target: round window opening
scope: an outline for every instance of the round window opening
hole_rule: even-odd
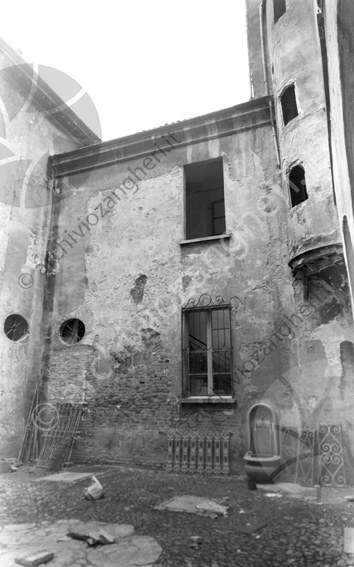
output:
[[[84,336],[85,332],[85,325],[81,320],[77,319],[69,319],[62,324],[60,328],[60,335],[63,341],[67,344],[74,344],[80,342]]]
[[[16,342],[23,338],[28,334],[29,330],[28,324],[25,318],[18,314],[14,314],[7,317],[4,324],[4,331],[7,337],[11,340]]]

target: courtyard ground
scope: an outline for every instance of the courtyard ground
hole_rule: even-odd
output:
[[[345,501],[345,496],[354,492],[347,489],[322,489],[322,503],[285,494],[279,497],[269,497],[265,490],[249,490],[245,478],[232,476],[216,476],[177,474],[160,471],[119,466],[87,466],[73,466],[69,471],[100,473],[98,477],[106,491],[105,498],[95,501],[86,500],[83,496],[83,489],[91,484],[89,479],[70,484],[37,480],[48,473],[40,469],[21,467],[17,472],[0,474],[0,519],[1,529],[10,524],[35,523],[40,528],[51,526],[59,520],[73,519],[133,525],[137,535],[153,537],[162,548],[156,567],[282,567],[286,566],[301,567],[313,566],[324,567],[354,565],[354,557],[343,553],[343,528],[352,524],[354,505]],[[228,515],[213,519],[193,514],[156,510],[155,506],[174,497],[183,495],[193,495],[216,499],[228,498],[225,502],[230,508]],[[190,536],[201,536],[201,543],[194,543]],[[71,567],[74,563],[68,559],[67,567]],[[0,566],[2,553],[6,551],[0,547]]]

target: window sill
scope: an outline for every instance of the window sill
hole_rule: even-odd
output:
[[[189,396],[191,397],[181,399],[181,404],[214,404],[218,403],[227,404],[233,404],[237,401],[235,397],[229,396]]]
[[[219,235],[199,238],[179,241],[181,246],[183,245],[197,243],[212,241],[223,239],[223,240],[232,238],[231,237],[231,233],[227,232]]]

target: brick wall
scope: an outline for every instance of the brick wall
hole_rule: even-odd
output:
[[[222,431],[231,433],[230,449],[231,453],[231,472],[241,472],[242,467],[243,443],[242,410],[234,405],[181,405],[179,396],[175,393],[180,378],[177,369],[177,362],[163,353],[132,357],[130,364],[123,362],[110,372],[97,362],[97,352],[94,347],[87,345],[75,345],[58,348],[52,351],[48,387],[48,401],[52,402],[71,401],[75,403],[85,401],[85,409],[72,456],[74,462],[128,463],[147,466],[164,467],[167,459],[167,433],[175,430],[185,433],[189,431]]]

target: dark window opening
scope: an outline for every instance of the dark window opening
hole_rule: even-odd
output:
[[[286,0],[273,0],[274,2],[274,23],[276,23],[279,19],[286,11]]]
[[[186,165],[184,169],[185,173],[186,201],[186,239],[200,238],[219,235],[224,233],[226,228],[225,219],[224,187],[223,172],[223,164],[222,159],[213,160]]]
[[[67,344],[74,344],[80,342],[84,336],[85,332],[85,326],[83,322],[77,319],[71,319],[64,322],[61,326],[60,331],[60,335],[63,341]]]
[[[291,202],[292,208],[308,199],[306,187],[305,172],[303,168],[299,165],[294,167],[291,171],[289,175],[289,182],[290,190]]]
[[[232,360],[230,314],[229,307],[221,308],[192,310],[184,312],[184,347],[183,352],[185,375],[185,385],[187,396],[230,396],[232,392]]]
[[[295,88],[294,83],[286,88],[283,92],[281,96],[281,102],[283,117],[284,125],[287,125],[289,121],[293,119],[298,116],[298,112],[295,92]]]
[[[29,330],[27,321],[22,316],[17,314],[14,314],[7,317],[4,324],[4,331],[7,337],[11,340],[16,342],[27,335]]]

